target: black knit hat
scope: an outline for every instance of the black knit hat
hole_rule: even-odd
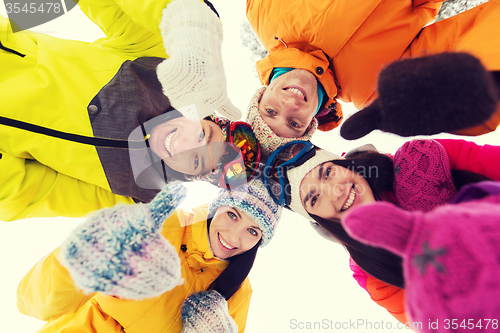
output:
[[[362,137],[376,129],[397,134],[401,136],[430,135],[442,132],[453,132],[481,124],[490,118],[495,111],[498,100],[497,89],[491,74],[484,68],[478,59],[467,53],[443,53],[424,57],[401,60],[393,63],[379,73],[378,84],[379,97],[369,106],[354,114],[346,120],[341,128],[341,136],[349,141]]]

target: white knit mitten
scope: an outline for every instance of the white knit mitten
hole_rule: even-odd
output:
[[[89,295],[97,292],[125,299],[144,299],[158,296],[182,283],[182,277],[180,261],[176,248],[165,239],[161,233],[164,222],[172,214],[185,196],[186,190],[182,185],[166,186],[149,204],[120,205],[100,210],[91,216],[71,234],[61,247],[61,262],[68,270],[76,286]]]
[[[223,296],[213,289],[208,291],[196,293],[189,296],[184,302],[182,306],[182,312],[181,317],[183,321],[183,329],[182,333],[234,333],[238,332],[238,327],[233,318],[229,315],[227,303]]]
[[[162,85],[164,94],[169,98],[173,107],[180,108],[195,104],[200,120],[216,111],[232,120],[239,120],[242,112],[234,106],[227,96],[226,80],[222,62],[221,47],[223,36],[221,23],[216,14],[204,3],[199,0],[173,0],[163,11],[160,27],[166,52],[170,56],[160,64],[157,69],[158,78]]]

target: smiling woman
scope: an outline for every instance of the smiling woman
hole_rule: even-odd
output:
[[[321,235],[342,245],[347,249],[353,260],[350,265],[359,284],[369,292],[373,300],[382,300],[379,304],[385,307],[398,319],[404,323],[406,319],[405,307],[403,302],[404,284],[400,257],[383,249],[362,244],[349,236],[339,221],[363,204],[378,201],[386,201],[409,211],[429,211],[454,199],[458,189],[467,184],[490,179],[499,180],[500,176],[496,167],[499,162],[499,146],[481,146],[462,140],[427,139],[406,142],[392,157],[371,149],[360,150],[355,153],[347,153],[344,158],[320,149],[308,142],[299,141],[290,143],[277,150],[266,164],[266,182],[274,200],[307,218]]]
[[[238,188],[221,190],[218,196],[209,206],[196,207],[191,213],[176,209],[185,192],[182,185],[165,187],[149,204],[121,205],[95,212],[58,248],[40,261],[22,280],[18,292],[18,304],[20,312],[49,322],[38,332],[52,333],[67,330],[82,332],[201,332],[188,329],[194,319],[207,332],[235,333],[244,331],[251,293],[251,288],[247,276],[253,265],[258,248],[268,244],[275,232],[281,210],[270,198],[262,182],[256,179]],[[207,304],[208,309],[197,302],[189,314],[180,316],[180,310],[187,311],[193,299],[208,297],[215,294],[222,304],[218,311],[214,311],[214,304]],[[228,327],[220,331],[222,322],[229,322]]]
[[[225,259],[235,255],[241,254],[253,248],[262,237],[262,231],[257,223],[242,210],[235,207],[223,206],[218,208],[211,222],[209,236],[212,250],[217,257]]]
[[[373,193],[366,179],[358,173],[335,164],[332,162],[327,162],[312,169],[302,180],[300,188],[300,196],[302,204],[309,214],[320,216],[327,219],[341,218],[350,208],[361,204],[375,201]]]

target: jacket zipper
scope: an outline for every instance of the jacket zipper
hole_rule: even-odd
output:
[[[21,57],[25,57],[26,55],[12,49],[4,46],[1,42],[0,40],[0,49],[1,49],[8,52],[12,53]]]
[[[132,142],[121,140],[91,137],[75,134],[68,133],[36,125],[21,121],[0,116],[0,125],[3,125],[24,130],[31,132],[40,134],[69,141],[100,147],[122,148],[131,149],[139,149],[144,148],[144,142]]]

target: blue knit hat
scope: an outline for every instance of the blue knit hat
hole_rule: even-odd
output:
[[[213,216],[219,207],[224,206],[234,207],[242,211],[258,224],[263,233],[262,236],[262,241],[260,246],[264,246],[269,243],[274,234],[281,212],[281,207],[275,203],[269,194],[263,182],[259,179],[254,178],[249,182],[236,188],[228,189],[222,189],[215,200],[210,204],[209,209],[210,216]]]

